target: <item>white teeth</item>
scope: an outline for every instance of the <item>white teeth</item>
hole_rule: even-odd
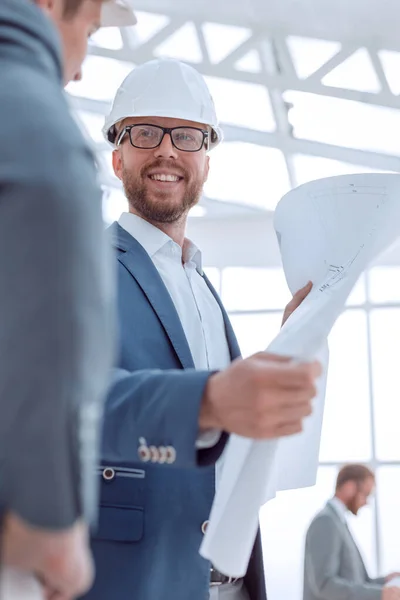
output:
[[[174,175],[159,174],[155,174],[150,176],[152,180],[162,181],[175,182],[179,180],[179,177]]]

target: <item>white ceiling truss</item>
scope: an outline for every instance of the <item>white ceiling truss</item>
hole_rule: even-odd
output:
[[[120,29],[121,45],[113,49],[97,42],[90,45],[90,56],[116,60],[130,65],[143,63],[164,53],[183,59],[209,78],[243,84],[254,84],[265,89],[265,113],[271,113],[273,126],[244,126],[242,117],[222,122],[226,142],[244,143],[277,150],[283,155],[287,170],[289,187],[303,182],[296,161],[298,156],[314,157],[351,164],[359,169],[399,171],[400,162],[400,54],[368,39],[323,41],[294,37],[287,31],[270,30],[264,25],[241,28],[227,25],[225,38],[223,23],[215,24],[192,15],[165,14],[164,19],[147,8],[145,14],[139,12],[138,28]],[[204,198],[204,205],[210,213],[239,215],[244,211],[254,211],[272,208],[261,201],[252,204],[217,199]],[[85,112],[106,115],[111,101],[84,97],[76,86],[72,98],[73,106]],[[102,182],[107,187],[119,186],[117,180],[111,175],[109,166],[104,165],[107,144],[98,140],[94,143],[99,153]],[[343,136],[343,143],[338,132],[341,128],[350,135],[353,125],[352,115],[364,114],[367,121],[356,124],[361,142]],[[253,111],[251,87],[241,108],[245,124]],[[141,33],[141,17],[150,21],[159,19],[162,24]],[[225,97],[226,104],[231,103],[236,92],[233,86],[232,97]],[[305,119],[310,122],[305,129],[298,120]],[[326,175],[316,169],[315,178]],[[321,133],[316,124],[313,128],[312,123],[321,123]],[[324,127],[331,128],[325,137]],[[110,90],[110,99],[116,90]],[[296,116],[296,109],[302,114]]]

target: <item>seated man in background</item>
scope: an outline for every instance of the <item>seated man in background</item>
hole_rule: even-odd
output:
[[[346,514],[349,510],[355,516],[364,507],[375,486],[375,475],[367,466],[355,464],[343,467],[338,474],[335,495],[326,506],[313,520],[307,532],[305,549],[304,592],[303,600],[400,600],[400,587],[383,587],[400,573],[393,573],[385,577],[370,578],[359,550],[347,525]]]
[[[263,353],[239,361],[240,351],[226,311],[203,270],[201,251],[185,236],[188,212],[200,199],[210,164],[209,152],[223,139],[210,93],[202,76],[186,64],[172,60],[155,60],[136,68],[121,85],[104,130],[108,140],[114,144],[113,163],[115,174],[122,180],[130,208],[111,229],[118,270],[119,356],[115,377],[106,405],[102,451],[100,523],[92,542],[97,574],[94,587],[87,598],[97,600],[265,600],[266,596],[260,535],[256,541],[245,579],[234,580],[211,567],[198,553],[220,476],[214,467],[225,446],[229,432],[260,439],[283,437],[301,431],[303,419],[310,414],[319,364],[298,364]],[[286,312],[286,318],[310,291],[309,285],[294,297]]]

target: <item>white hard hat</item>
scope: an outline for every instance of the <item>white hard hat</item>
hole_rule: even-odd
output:
[[[131,0],[109,0],[103,3],[102,9],[101,24],[102,27],[123,27],[135,25],[137,21],[133,8]]]
[[[204,78],[195,69],[184,63],[173,59],[157,59],[148,62],[134,69],[126,78],[117,92],[110,114],[106,117],[103,133],[107,141],[114,145],[116,138],[116,124],[129,117],[165,117],[193,121],[207,125],[211,128],[209,148],[215,147],[223,138],[223,133],[218,124],[214,103]]]

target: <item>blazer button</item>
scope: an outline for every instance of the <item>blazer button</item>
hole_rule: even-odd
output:
[[[115,477],[115,470],[109,467],[103,470],[103,479],[107,481],[110,481],[114,479]]]
[[[150,446],[149,449],[151,457],[151,462],[155,463],[159,462],[159,452],[156,446]]]
[[[167,458],[167,451],[165,447],[164,446],[160,446],[158,449],[159,453],[159,461],[158,459],[159,464],[163,464],[166,462]]]
[[[209,520],[207,520],[203,522],[201,526],[201,530],[203,534],[205,534],[208,526],[209,524]]]
[[[168,446],[166,449],[166,463],[169,464],[173,464],[176,460],[176,450],[172,446]]]
[[[151,453],[149,448],[146,443],[146,441],[144,438],[140,438],[139,442],[140,444],[139,448],[138,449],[138,455],[142,462],[149,462],[151,459]]]

